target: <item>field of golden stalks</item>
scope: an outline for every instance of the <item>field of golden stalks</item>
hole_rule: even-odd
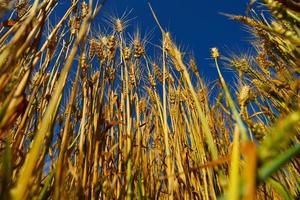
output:
[[[227,15],[230,19],[247,26],[255,38],[253,45],[255,53],[245,56],[230,55],[225,57],[216,47],[211,49],[211,57],[219,76],[213,88],[208,86],[200,75],[195,59],[182,53],[149,4],[149,9],[160,30],[162,42],[155,47],[159,55],[155,57],[147,51],[147,42],[138,30],[128,38],[126,17],[111,18],[108,34],[93,34],[91,24],[96,15],[104,9],[105,1],[89,2],[74,0],[68,2],[68,8],[54,24],[49,17],[60,6],[56,0],[33,1],[19,0],[15,2],[0,0],[0,105],[0,199],[146,199],[225,199],[229,200],[280,199],[300,199],[300,25],[300,3],[295,0],[261,0],[272,16],[268,19],[258,15],[245,16]],[[234,83],[226,82],[221,74],[225,65],[238,73],[238,81]],[[214,90],[215,101],[210,101],[211,90]]]

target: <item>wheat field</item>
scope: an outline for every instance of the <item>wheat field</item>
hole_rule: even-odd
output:
[[[109,17],[107,32],[95,32],[92,23],[97,14],[105,9],[106,1],[88,2],[77,0],[70,1],[67,10],[54,22],[50,17],[60,6],[57,0],[18,0],[14,2],[0,0],[0,97],[0,199],[166,199],[224,199],[231,200],[300,199],[300,21],[300,6],[297,0],[263,0],[256,2],[264,5],[273,17],[266,19],[256,14],[248,16],[238,15],[225,15],[229,19],[247,27],[256,40],[252,43],[255,52],[249,55],[225,55],[216,47],[211,48],[211,58],[219,77],[213,86],[209,86],[200,75],[195,58],[184,53],[174,41],[170,32],[166,30],[149,3],[149,8],[160,31],[161,43],[149,47],[149,40],[138,30],[130,34],[127,29],[130,22],[126,13],[119,17]],[[237,74],[237,82],[226,82],[222,73],[225,66]],[[155,48],[157,55],[150,53],[150,48]]]

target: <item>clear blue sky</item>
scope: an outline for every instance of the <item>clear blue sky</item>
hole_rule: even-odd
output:
[[[238,53],[238,51],[247,52],[249,48],[249,43],[250,37],[241,24],[235,21],[230,20],[226,17],[220,14],[221,12],[226,13],[244,15],[247,5],[248,0],[154,0],[150,2],[158,17],[163,27],[170,31],[178,44],[185,50],[190,50],[194,52],[199,68],[200,72],[204,75],[206,80],[214,80],[217,76],[216,70],[212,65],[212,60],[210,60],[210,48],[217,46],[222,53],[227,53],[231,50]],[[159,41],[156,37],[160,35],[152,16],[146,0],[108,0],[108,1],[101,13],[118,13],[120,15],[126,10],[133,9],[129,18],[135,18],[132,22],[133,27],[139,26],[142,31],[142,33],[156,28],[151,39],[155,42]],[[231,74],[225,71],[225,76],[230,79]],[[96,24],[101,24],[102,22],[97,21]],[[98,19],[102,19],[102,15]]]

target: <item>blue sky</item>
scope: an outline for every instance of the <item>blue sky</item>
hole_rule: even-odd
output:
[[[205,80],[213,80],[218,76],[210,58],[210,48],[214,47],[218,47],[222,54],[227,54],[231,51],[238,53],[248,51],[250,47],[249,42],[250,36],[240,23],[230,20],[225,16],[220,14],[221,12],[226,13],[244,15],[247,5],[248,0],[155,0],[150,2],[157,15],[162,26],[172,33],[172,36],[183,50],[188,50],[193,52],[196,58],[200,73],[205,76]],[[152,37],[152,41],[159,42],[160,34],[152,16],[146,0],[108,0],[99,19],[103,18],[103,14],[116,13],[120,15],[126,10],[133,9],[129,18],[134,18],[131,23],[132,27],[139,27],[144,32],[154,30]],[[231,74],[223,70],[227,79],[230,79]],[[97,21],[96,24],[101,24],[102,22]]]

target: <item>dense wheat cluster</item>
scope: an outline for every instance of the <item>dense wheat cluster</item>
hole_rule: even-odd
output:
[[[79,0],[72,0],[68,8],[56,21],[50,20],[59,4],[56,0],[33,1],[17,0],[13,7],[9,1],[0,0],[0,10],[2,14],[0,32],[0,199],[212,199],[245,200],[262,199],[299,199],[300,175],[300,130],[300,13],[300,5],[297,1],[269,0],[262,1],[274,17],[268,20],[254,12],[252,17],[234,16],[229,17],[245,24],[255,37],[253,44],[256,51],[250,55],[230,55],[226,57],[216,48],[211,48],[211,55],[219,75],[214,88],[209,88],[200,76],[195,59],[187,53],[183,53],[173,40],[171,34],[163,29],[150,5],[150,10],[161,31],[161,43],[154,47],[149,45],[142,32],[128,33],[128,14],[107,19],[108,29],[104,32],[95,32],[91,24],[98,12],[105,8],[104,2],[86,2]],[[237,74],[237,83],[226,82],[222,75],[222,66],[231,67]],[[156,57],[146,51],[154,48]]]

